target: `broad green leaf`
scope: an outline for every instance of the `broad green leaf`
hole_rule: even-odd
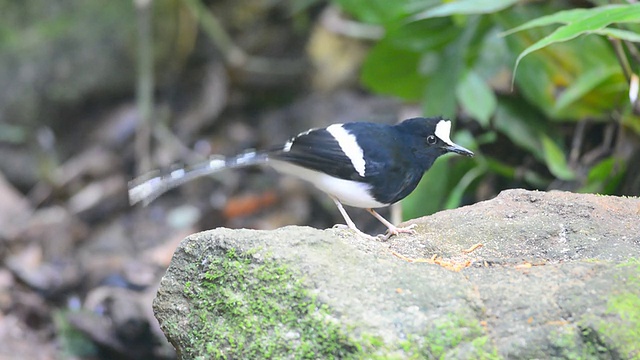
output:
[[[423,98],[425,83],[425,78],[417,73],[418,65],[422,55],[417,52],[399,49],[391,43],[385,39],[378,43],[369,53],[363,65],[361,76],[362,83],[379,94],[392,95],[400,97],[409,100],[417,100]]]
[[[554,108],[554,112],[559,113],[574,102],[578,101],[587,94],[595,89],[599,85],[603,83],[607,79],[616,74],[620,74],[620,66],[611,66],[609,67],[600,67],[594,68],[582,74],[563,91],[556,101]]]
[[[549,136],[542,134],[541,136],[541,140],[545,162],[550,172],[557,178],[563,180],[573,180],[575,176],[574,172],[568,167],[564,152],[560,148]]]
[[[486,79],[499,88],[505,89],[510,86],[511,76],[511,69],[516,56],[507,46],[505,38],[496,36],[499,29],[494,26],[486,35],[481,44],[477,59],[474,63],[473,68],[476,73],[484,79]]]
[[[456,87],[462,76],[465,65],[465,59],[468,54],[471,42],[478,30],[480,23],[480,16],[471,16],[464,30],[458,38],[444,49],[440,55],[438,66],[434,72],[429,76],[426,84],[425,93],[423,100],[423,109],[424,113],[432,115],[441,115],[447,117],[451,117],[455,116],[456,106]]]
[[[461,33],[463,29],[454,25],[450,18],[440,18],[427,21],[408,23],[391,29],[387,29],[387,34],[384,40],[391,43],[396,48],[419,52],[439,51],[449,43],[455,40]]]
[[[455,131],[453,138],[454,142],[464,147],[473,151],[477,149],[479,144],[476,139],[471,133],[471,132],[465,129],[459,131]]]
[[[514,74],[515,74],[519,63],[524,57],[533,52],[555,43],[567,41],[577,37],[603,28],[613,23],[640,22],[640,4],[633,4],[614,7],[609,7],[603,11],[599,11],[592,15],[580,18],[557,29],[551,34],[538,41],[524,50],[517,58],[514,68]]]
[[[362,22],[376,24],[383,24],[391,18],[397,18],[402,16],[402,8],[397,3],[381,0],[372,0],[367,2],[350,0],[336,0],[342,10]]]
[[[444,17],[454,15],[488,14],[502,10],[518,2],[520,0],[460,0],[458,1],[446,2],[419,13],[411,17],[410,20],[415,21],[437,17]]]
[[[422,100],[423,108],[423,112],[429,115],[442,116],[446,118],[451,118],[455,116],[456,110],[456,106],[455,85],[458,81],[461,70],[461,65],[459,60],[453,61],[444,61],[441,57],[437,70],[432,75],[428,77],[425,85],[424,96]]]
[[[494,113],[497,106],[497,99],[491,87],[475,72],[469,70],[458,84],[456,91],[458,101],[462,106],[466,112],[476,119],[483,127],[488,128],[490,118]]]

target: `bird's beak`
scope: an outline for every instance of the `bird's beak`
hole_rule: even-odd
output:
[[[471,151],[461,146],[452,143],[445,146],[444,148],[447,152],[451,152],[466,156],[473,157],[474,153]]]

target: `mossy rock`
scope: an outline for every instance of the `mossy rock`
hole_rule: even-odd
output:
[[[415,236],[403,236],[385,243],[361,239],[342,229],[318,230],[301,227],[288,227],[272,231],[218,229],[189,236],[179,247],[159,289],[154,308],[161,327],[182,358],[389,359],[518,359],[541,358],[580,359],[640,359],[640,240],[637,222],[628,221],[609,201],[616,203],[620,198],[584,196],[572,194],[569,204],[565,194],[514,191],[489,202],[416,220],[419,229],[438,229],[440,236],[426,237],[423,230]],[[495,220],[505,207],[512,214],[529,214],[541,226],[529,228],[524,236],[514,228],[514,215]],[[405,259],[398,255],[427,250],[447,257],[435,263],[428,258]],[[589,231],[565,233],[566,239],[552,234],[560,222],[570,230],[572,226],[588,226]],[[601,205],[624,226],[600,225]],[[493,247],[468,254],[461,252],[483,237]],[[528,258],[521,258],[521,235],[533,240]],[[471,233],[469,215],[476,216],[474,238],[459,236]],[[636,199],[622,199],[636,208],[640,202]],[[585,209],[599,216],[590,219]],[[618,247],[607,251],[614,240]],[[556,242],[564,241],[566,252]]]

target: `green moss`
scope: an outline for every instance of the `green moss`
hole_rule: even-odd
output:
[[[277,358],[285,355],[298,359],[332,358],[346,358],[358,352],[359,347],[347,337],[338,323],[334,321],[328,308],[322,304],[302,286],[301,281],[284,266],[268,259],[257,262],[250,253],[240,254],[231,249],[222,257],[209,259],[207,269],[200,279],[185,284],[184,293],[194,301],[189,321],[195,325],[195,331],[181,336],[188,353],[182,355],[192,358]]]
[[[626,294],[616,295],[609,299],[608,304],[608,313],[617,315],[627,326],[625,333],[630,337],[629,341],[633,340],[637,343],[640,342],[640,297],[636,294],[628,293]]]
[[[615,358],[640,359],[640,261],[636,259],[631,259],[616,266],[617,272],[612,278],[616,283],[615,291],[608,296],[607,307],[604,318],[587,317],[581,321],[582,327],[582,336],[589,349],[599,353],[606,353]]]
[[[433,359],[461,357],[483,359],[498,359],[497,351],[474,316],[466,317],[457,313],[435,321],[423,333],[409,335],[406,339],[391,343],[385,342],[382,337],[370,334],[355,334],[344,324],[339,323],[332,314],[330,309],[309,292],[300,278],[286,266],[264,255],[260,256],[228,250],[223,256],[205,258],[205,270],[198,278],[184,284],[183,293],[192,300],[188,317],[190,331],[181,330],[179,325],[172,326],[170,331],[178,335],[183,358],[221,359],[242,358],[343,359]]]
[[[429,330],[425,339],[425,346],[420,352],[423,358],[441,359],[446,358],[500,359],[497,350],[484,330],[477,319],[474,317],[458,313],[460,314],[451,314],[446,318],[435,321],[433,328]]]
[[[571,360],[590,359],[597,358],[606,352],[605,348],[591,337],[588,329],[581,329],[573,325],[566,325],[550,332],[549,340],[555,351],[555,355],[560,358]]]
[[[497,350],[475,317],[460,313],[454,313],[444,318],[435,320],[430,327],[422,334],[410,334],[406,339],[394,344],[385,344],[379,337],[366,337],[362,339],[364,357],[370,359],[456,359],[460,358],[475,359],[500,359]]]
[[[607,314],[616,317],[616,321],[606,321],[601,322],[598,331],[604,335],[607,339],[621,355],[623,358],[636,359],[640,359],[640,261],[637,259],[632,259],[620,265],[625,271],[617,280],[625,285],[619,292],[612,295],[607,302]]]

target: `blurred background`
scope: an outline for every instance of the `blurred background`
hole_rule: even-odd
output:
[[[640,192],[640,109],[637,102],[638,87],[640,8],[634,1],[400,0],[131,0],[92,2],[80,0],[0,0],[0,345],[0,359],[171,359],[176,357],[154,320],[150,303],[177,244],[188,234],[217,227],[271,229],[289,225],[308,225],[322,229],[344,221],[329,198],[297,180],[283,177],[268,169],[240,169],[201,179],[173,190],[146,207],[128,206],[126,182],[149,171],[198,162],[213,154],[233,155],[248,148],[265,148],[282,142],[301,131],[340,122],[364,120],[391,123],[413,116],[443,116],[454,120],[454,141],[476,152],[475,158],[445,157],[439,160],[413,194],[402,203],[403,219],[411,218],[492,198],[503,189],[520,188],[637,196]],[[347,209],[362,230],[376,234],[384,229],[364,210]]]

